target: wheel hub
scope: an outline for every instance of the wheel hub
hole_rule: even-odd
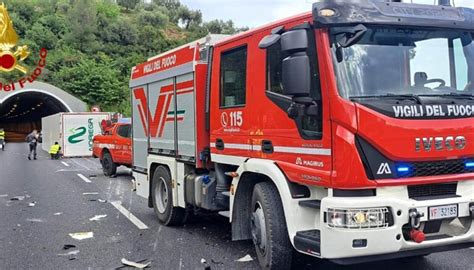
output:
[[[168,203],[168,193],[167,186],[164,179],[162,178],[160,178],[158,184],[156,185],[155,196],[157,196],[155,201],[157,205],[158,210],[160,213],[164,213],[166,211],[166,207]]]
[[[255,206],[255,209],[251,217],[251,229],[252,239],[255,245],[256,246],[264,253],[266,246],[266,230],[265,219],[263,209],[260,203],[258,201]]]

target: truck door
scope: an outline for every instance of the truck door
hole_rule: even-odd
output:
[[[293,98],[284,94],[283,83],[283,62],[292,57],[291,52],[284,52],[279,42],[265,49],[257,49],[254,63],[258,63],[254,73],[258,74],[258,91],[252,94],[252,99],[259,100],[259,105],[255,108],[254,117],[258,117],[260,129],[253,135],[253,144],[260,144],[262,151],[259,152],[259,157],[269,159],[276,160],[281,169],[293,180],[307,183],[314,181],[322,184],[330,182],[330,173],[332,168],[331,149],[331,128],[329,116],[329,101],[321,80],[321,69],[326,67],[318,64],[318,53],[316,38],[317,34],[307,23],[305,27],[307,33],[308,45],[306,51],[310,64],[310,101],[312,100],[311,109],[308,109],[310,105],[305,110],[292,115],[288,111],[292,106],[303,108],[301,103],[295,103]],[[287,32],[292,31],[292,26],[286,26]],[[261,35],[255,42],[259,42],[265,35]],[[302,26],[294,28],[302,32]]]
[[[232,43],[219,48],[215,51],[216,57],[214,63],[212,79],[211,110],[211,146],[213,154],[212,161],[239,165],[241,157],[247,157],[252,155],[252,148],[251,141],[249,137],[253,116],[251,112],[251,105],[254,101],[248,98],[248,94],[251,90],[252,86],[248,78],[250,75],[248,71],[248,46],[244,40]]]
[[[115,162],[119,163],[123,163],[126,162],[126,153],[128,150],[130,142],[129,140],[130,130],[130,125],[119,125],[117,128],[117,136],[115,136],[113,143],[115,148],[114,149],[114,154]]]

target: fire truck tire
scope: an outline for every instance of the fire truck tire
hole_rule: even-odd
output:
[[[104,175],[107,176],[112,176],[116,174],[117,168],[117,164],[114,163],[111,155],[109,155],[111,154],[107,152],[103,154],[103,158],[101,161],[102,166]]]
[[[185,209],[177,207],[173,207],[172,189],[172,185],[171,176],[168,170],[164,166],[160,166],[156,168],[153,178],[152,194],[154,210],[157,216],[159,221],[164,225],[168,226],[179,225],[184,223],[186,217],[186,213]]]
[[[293,249],[289,239],[285,218],[280,196],[276,187],[271,182],[262,182],[255,185],[252,196],[251,221],[251,232],[257,255],[262,269],[290,269],[292,260]]]

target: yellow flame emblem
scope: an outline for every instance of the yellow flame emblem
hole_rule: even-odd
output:
[[[26,45],[18,46],[15,51],[11,50],[17,45],[18,36],[13,27],[13,23],[7,11],[7,9],[3,2],[0,5],[0,71],[5,72],[9,72],[16,69],[26,74],[28,69],[18,63],[22,62],[28,57],[30,53]]]

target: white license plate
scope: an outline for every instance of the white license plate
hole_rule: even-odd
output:
[[[458,205],[447,205],[443,206],[439,206],[429,207],[429,220],[445,219],[449,218],[458,217]]]

